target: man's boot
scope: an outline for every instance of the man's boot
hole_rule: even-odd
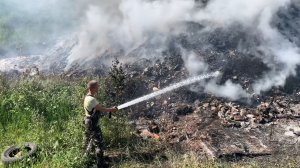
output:
[[[109,166],[105,161],[103,153],[104,152],[97,149],[96,150],[97,163],[97,167],[100,168],[108,168]]]

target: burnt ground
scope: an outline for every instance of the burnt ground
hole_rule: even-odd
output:
[[[199,154],[203,159],[210,158],[216,158],[227,161],[252,160],[275,162],[283,161],[287,158],[293,158],[299,154],[298,148],[300,137],[300,86],[294,83],[299,83],[299,77],[291,77],[288,81],[286,87],[275,88],[259,96],[252,97],[250,102],[238,101],[234,102],[223,98],[219,98],[205,93],[191,91],[189,87],[182,88],[173,92],[133,106],[127,109],[130,113],[130,117],[142,137],[147,138],[156,138],[152,135],[159,135],[161,140],[180,152],[193,151]],[[166,61],[144,69],[143,72],[131,72],[144,80],[145,89],[143,94],[152,92],[153,88],[162,87],[186,77],[187,73],[184,67],[178,68],[181,65],[170,65],[175,62],[166,59]],[[248,83],[240,82],[244,87],[248,87]],[[244,80],[249,80],[245,74]]]
[[[284,86],[274,88],[259,95],[254,95],[248,100],[233,101],[205,93],[201,91],[193,92],[191,87],[186,87],[148,101],[129,107],[130,117],[143,138],[155,138],[156,134],[160,136],[161,140],[167,143],[177,150],[185,152],[193,151],[199,154],[203,159],[212,158],[228,161],[255,160],[261,162],[271,162],[278,163],[290,159],[296,159],[299,154],[300,126],[300,67],[298,67],[296,76],[289,77]],[[129,76],[138,78],[144,81],[144,90],[141,91],[140,95],[152,92],[158,88],[162,88],[184,79],[189,76],[181,56],[181,48],[197,53],[208,64],[211,71],[220,70],[223,74],[217,83],[221,84],[229,79],[239,84],[250,93],[252,92],[251,84],[265,73],[270,70],[261,58],[265,54],[256,50],[255,46],[260,45],[256,35],[248,32],[238,25],[233,25],[231,30],[219,30],[203,35],[200,30],[203,26],[193,23],[189,23],[187,29],[197,27],[198,32],[193,31],[171,38],[168,50],[163,52],[164,59],[158,61],[154,64],[143,60],[135,64],[125,65]],[[299,46],[299,29],[295,28],[300,17],[298,12],[300,8],[295,5],[291,5],[291,10],[278,12],[277,20],[273,23],[280,31],[285,36],[293,37],[289,40]],[[252,52],[240,51],[238,46],[242,46]],[[288,21],[297,20],[294,24]],[[293,36],[287,34],[293,32]]]

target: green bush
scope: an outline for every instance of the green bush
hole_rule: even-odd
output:
[[[118,104],[124,101],[125,92],[125,88],[128,81],[128,79],[125,72],[124,71],[122,65],[118,60],[119,59],[115,59],[113,62],[111,69],[110,67],[109,75],[105,80],[105,94],[107,97],[110,103]]]

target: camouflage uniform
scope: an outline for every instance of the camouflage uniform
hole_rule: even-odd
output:
[[[101,129],[99,126],[100,112],[96,111],[94,108],[90,111],[89,112],[86,108],[85,110],[89,113],[90,116],[85,116],[84,123],[85,123],[84,142],[84,147],[86,151],[86,154],[90,155],[93,149],[95,149],[95,153],[97,158],[97,166],[101,168],[104,163],[103,152],[104,152],[105,146],[103,137]]]

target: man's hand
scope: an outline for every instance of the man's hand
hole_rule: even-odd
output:
[[[119,110],[118,109],[117,106],[113,106],[115,107],[112,107],[111,112],[115,112]]]

